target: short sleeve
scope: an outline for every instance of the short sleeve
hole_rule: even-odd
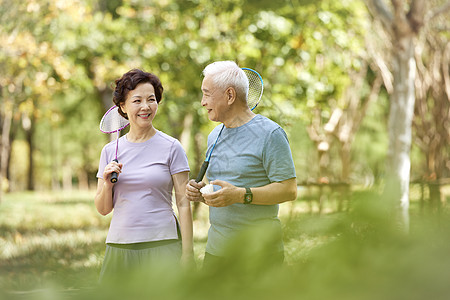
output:
[[[181,172],[190,171],[187,156],[181,144],[178,140],[175,140],[173,144],[172,144],[170,156],[169,166],[170,174],[173,175]]]
[[[99,162],[99,166],[98,171],[96,177],[102,179],[103,179],[103,172],[105,168],[108,163],[108,157],[107,153],[106,146],[102,149]]]
[[[282,128],[278,127],[269,134],[267,139],[265,145],[263,153],[263,163],[268,177],[271,182],[278,182],[293,178],[297,177],[296,176],[295,168],[290,148],[288,139],[286,134]]]

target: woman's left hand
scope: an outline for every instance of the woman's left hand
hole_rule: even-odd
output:
[[[191,268],[195,267],[195,262],[193,254],[193,252],[188,252],[190,253],[183,252],[181,258],[181,264],[182,266],[187,268]]]

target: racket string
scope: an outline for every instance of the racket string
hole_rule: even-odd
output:
[[[125,128],[129,125],[129,121],[119,114],[117,106],[114,106],[108,110],[103,117],[100,123],[100,130],[105,133],[112,133],[117,132]]]
[[[248,69],[244,69],[244,71],[248,79],[249,83],[249,87],[247,99],[247,103],[249,108],[253,110],[258,104],[261,98],[263,91],[263,84],[262,79],[259,74],[255,71]]]
[[[129,121],[125,118],[119,113],[119,106],[113,106],[105,113],[100,122],[100,130],[104,133],[117,133],[116,142],[115,153],[115,157],[114,161],[118,162],[118,147],[120,135],[120,132],[129,125]],[[111,182],[116,183],[118,174],[113,172],[111,176]]]

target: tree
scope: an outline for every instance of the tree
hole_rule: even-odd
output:
[[[389,145],[387,162],[386,195],[390,202],[398,207],[400,225],[403,230],[409,231],[409,187],[411,163],[409,154],[410,154],[412,136],[411,131],[414,112],[415,98],[416,62],[414,54],[416,45],[416,40],[425,23],[431,20],[427,12],[427,1],[423,0],[392,0],[390,7],[382,0],[366,0],[369,9],[377,20],[380,20],[390,39],[390,51],[392,56],[391,67],[393,78],[393,89],[390,104],[390,111],[388,124],[389,138]],[[445,7],[449,7],[448,2]]]
[[[352,172],[351,144],[369,105],[376,97],[367,97],[368,93],[377,96],[379,88],[379,78],[375,82],[373,76],[375,69],[369,66],[372,60],[365,47],[365,38],[370,32],[366,16],[367,12],[362,3],[322,1],[315,2],[303,1],[291,1],[294,10],[280,9],[279,13],[299,26],[293,26],[293,34],[289,41],[292,48],[290,55],[282,56],[288,67],[282,72],[269,72],[275,75],[270,78],[275,82],[280,82],[281,74],[286,73],[290,79],[283,87],[290,86],[295,87],[282,94],[295,105],[288,106],[289,100],[284,105],[289,108],[288,115],[301,116],[308,124],[308,132],[310,139],[314,142],[318,158],[317,171],[310,164],[309,168],[311,177],[327,177],[332,181],[349,181]],[[370,92],[372,84],[374,92]]]
[[[450,46],[448,30],[445,26],[446,22],[445,16],[441,16],[432,24],[424,28],[424,33],[419,40],[415,53],[417,64],[417,78],[415,82],[416,94],[415,116],[413,123],[415,142],[423,153],[425,157],[425,164],[420,166],[423,173],[421,180],[427,181],[430,193],[430,204],[439,209],[441,204],[440,180],[444,178],[450,174],[450,166],[445,166],[450,160],[450,76],[449,68],[450,64]]]

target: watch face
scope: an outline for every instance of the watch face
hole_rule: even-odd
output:
[[[246,192],[244,196],[244,204],[250,204],[252,202],[253,196],[252,192],[251,192],[250,188],[246,188]]]

